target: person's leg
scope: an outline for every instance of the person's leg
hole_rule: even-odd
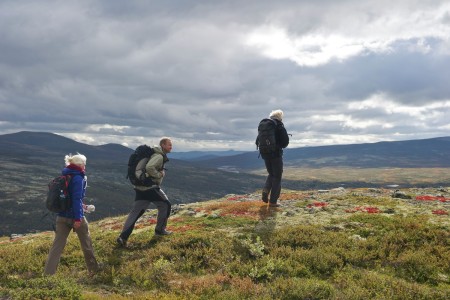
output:
[[[283,170],[283,162],[282,157],[272,159],[271,167],[272,165],[272,187],[269,200],[270,204],[276,204],[281,192],[281,182]]]
[[[89,230],[88,225],[86,218],[82,219],[81,227],[74,231],[77,233],[83,253],[84,254],[85,262],[89,272],[96,272],[98,269],[98,264],[94,254],[94,251],[92,243],[92,239],[91,239]]]
[[[158,188],[160,189],[155,189],[154,192],[155,201],[151,201],[154,203],[158,210],[157,223],[155,229],[155,233],[159,234],[167,232],[166,231],[167,224],[171,211],[171,204],[168,198],[162,189]]]
[[[134,206],[132,210],[129,214],[124,224],[123,230],[122,231],[119,237],[124,241],[122,242],[126,242],[131,234],[138,219],[142,216],[149,205],[151,203],[147,200],[137,200],[134,202]]]
[[[63,251],[66,244],[68,235],[72,229],[72,220],[67,218],[57,217],[56,222],[55,238],[52,246],[49,252],[47,260],[45,266],[44,273],[47,275],[51,275],[55,274]]]
[[[266,204],[268,202],[268,198],[272,188],[273,173],[272,168],[272,164],[271,159],[264,159],[266,169],[268,173],[263,189],[262,194],[262,202],[263,200]]]

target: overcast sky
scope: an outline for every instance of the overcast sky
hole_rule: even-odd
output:
[[[291,136],[291,147],[418,139],[450,135],[450,1],[441,1],[289,0],[203,1],[199,0],[123,1],[84,1],[0,0],[0,135],[24,130],[52,132],[90,144],[119,143],[133,148],[141,143],[156,144],[161,136],[173,137],[175,151],[232,149],[253,151],[258,122],[276,108],[285,111],[284,124]]]

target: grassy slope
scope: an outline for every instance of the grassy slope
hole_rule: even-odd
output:
[[[57,275],[52,277],[42,277],[42,268],[54,235],[50,232],[26,236],[12,241],[5,237],[0,239],[0,297],[11,297],[15,299],[46,298],[121,299],[399,299],[450,299],[450,293],[450,202],[446,199],[427,201],[416,200],[416,196],[426,195],[450,197],[450,193],[436,189],[418,189],[404,190],[412,199],[391,198],[391,191],[383,189],[337,189],[328,191],[282,191],[281,208],[270,210],[258,200],[258,194],[231,196],[216,200],[182,206],[170,219],[168,228],[176,233],[172,236],[160,238],[153,236],[156,211],[152,210],[144,215],[130,239],[129,249],[115,247],[115,240],[126,216],[107,219],[89,224],[99,262],[104,264],[102,271],[90,278],[87,276],[81,251],[75,235],[71,235],[62,258]]]
[[[0,236],[13,234],[30,233],[37,231],[51,230],[52,219],[43,216],[48,213],[44,204],[46,197],[48,182],[60,173],[62,167],[61,159],[45,161],[19,161],[0,156]],[[172,203],[185,203],[194,202],[221,197],[228,193],[247,193],[253,191],[260,186],[263,179],[245,174],[235,174],[209,169],[199,169],[189,164],[174,160],[169,163],[163,186]],[[87,169],[88,185],[87,196],[84,201],[88,204],[93,204],[99,208],[91,218],[96,220],[128,213],[134,198],[134,192],[130,183],[125,177],[126,165],[122,164],[91,160]]]
[[[334,167],[312,168],[305,167],[299,168],[286,167],[283,173],[283,178],[291,180],[301,180],[305,181],[312,180],[319,180],[324,183],[328,182],[332,183],[337,181],[344,182],[357,182],[368,183],[383,185],[393,184],[406,185],[422,185],[426,186],[435,185],[447,185],[450,180],[450,168],[364,168],[342,167]],[[253,172],[253,174],[262,175],[268,174],[264,168]]]

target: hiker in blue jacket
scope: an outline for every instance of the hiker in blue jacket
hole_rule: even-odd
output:
[[[85,196],[87,182],[87,178],[85,174],[86,157],[79,153],[75,155],[65,155],[65,162],[66,166],[62,171],[62,175],[71,175],[71,178],[68,189],[71,200],[71,205],[68,210],[58,213],[56,220],[55,238],[46,262],[44,273],[48,275],[52,275],[56,272],[61,256],[67,241],[68,236],[72,230],[78,235],[85,260],[89,273],[92,274],[98,270],[98,264],[95,257],[87,221],[84,216],[83,205],[83,200]]]

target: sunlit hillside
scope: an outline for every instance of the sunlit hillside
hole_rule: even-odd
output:
[[[450,168],[364,168],[342,167],[326,167],[320,168],[300,167],[285,167],[283,174],[283,178],[290,180],[297,181],[301,180],[306,181],[312,181],[316,180],[323,183],[344,182],[351,182],[354,186],[358,182],[366,186],[369,184],[384,186],[394,185],[403,186],[438,186],[447,185],[450,180]],[[267,174],[266,169],[258,169],[251,173],[263,176]]]
[[[258,299],[450,299],[450,193],[447,188],[411,189],[399,191],[373,188],[347,189],[341,187],[328,190],[313,190],[305,191],[283,190],[280,200],[281,208],[269,209],[259,198],[259,193],[227,196],[219,199],[176,206],[168,224],[174,235],[159,238],[153,235],[156,211],[148,210],[138,223],[127,248],[118,248],[115,242],[126,216],[103,219],[89,224],[98,260],[102,263],[102,270],[89,278],[76,235],[72,234],[64,253],[56,276],[45,278],[42,274],[44,262],[53,238],[53,232],[0,238],[0,298],[15,299]]]

